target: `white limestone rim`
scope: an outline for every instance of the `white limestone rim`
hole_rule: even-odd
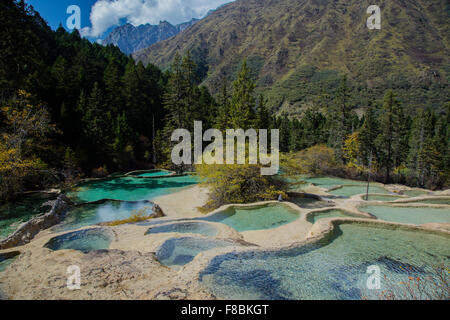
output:
[[[176,172],[172,172],[174,173],[170,175],[157,176],[151,177],[145,177],[130,175],[130,171],[129,173],[119,174],[116,175],[112,174],[102,178],[88,178],[82,179],[76,183],[65,189],[65,190],[70,192],[77,188],[82,188],[83,186],[81,185],[92,182],[97,182],[111,180],[121,178],[126,178],[151,179],[172,178],[192,175],[196,175],[198,174],[192,172],[188,172],[181,174],[176,174]],[[171,172],[173,171],[162,169],[154,169],[152,170],[160,171],[167,171]],[[150,170],[142,170],[142,172],[147,172],[152,171]],[[131,171],[134,172],[138,172],[136,171]]]
[[[401,199],[397,199],[397,200],[393,202],[397,204],[407,203],[409,204],[422,201],[437,200],[448,200],[450,203],[450,196],[441,196],[435,195],[437,196],[423,196],[411,198]],[[437,204],[438,206],[439,205],[450,206],[450,204]],[[431,204],[433,205],[437,205],[435,204]]]
[[[228,204],[220,207],[209,214],[200,217],[190,218],[180,218],[176,219],[167,217],[149,220],[150,224],[145,225],[145,222],[140,225],[146,227],[147,230],[161,226],[174,225],[172,224],[195,223],[201,223],[208,224],[218,230],[216,236],[212,237],[196,234],[188,234],[184,233],[182,234],[174,232],[172,233],[164,233],[167,235],[171,234],[175,238],[185,237],[189,235],[196,237],[202,237],[219,240],[230,239],[237,241],[243,241],[247,244],[257,246],[257,245],[244,240],[243,232],[239,232],[233,228],[222,223],[207,221],[205,219],[233,208],[245,208],[247,209],[258,208],[270,205],[282,205],[287,207],[298,213],[299,217],[293,222],[271,229],[273,231],[295,223],[303,223],[303,219],[306,213],[306,211],[296,205],[296,204],[288,202],[270,201],[265,201],[249,204]],[[254,230],[254,232],[258,232],[261,236],[265,236],[265,230]]]
[[[408,187],[403,185],[395,184],[385,184],[378,182],[370,182],[370,185],[373,186],[381,187],[392,193],[388,194],[381,194],[373,193],[371,194],[369,188],[369,195],[376,195],[402,197],[411,199],[413,198],[401,193],[407,191],[419,191],[425,193],[425,195],[419,197],[425,197],[433,195],[437,193],[427,189],[419,188]],[[343,184],[334,186],[330,188],[326,188],[319,186],[321,185],[316,185],[312,183],[307,183],[310,185],[315,187],[319,189],[331,197],[336,197],[328,192],[340,189],[344,187],[364,186],[363,184],[359,185],[351,184]],[[364,193],[352,196],[353,197],[357,196],[361,196],[367,195]],[[450,190],[445,190],[440,192],[446,194],[444,193]],[[360,182],[365,182],[363,181],[357,181]]]
[[[341,211],[356,219],[377,219],[377,217],[367,212],[361,211],[357,208],[338,206],[334,206],[336,207],[331,207],[309,210],[301,219],[308,222],[309,222],[308,219],[313,217],[318,214],[325,213],[331,211]],[[328,219],[326,218],[321,218],[324,219]]]
[[[369,197],[378,196],[385,197],[389,197],[394,199],[392,201],[372,200],[370,200],[368,201],[363,198],[367,195],[365,194],[359,194],[351,197],[351,199],[357,200],[360,201],[365,201],[369,202],[370,201],[386,203],[391,203],[400,200],[405,200],[412,199],[407,196],[403,195],[384,194],[376,193],[369,193]]]
[[[377,219],[376,217],[369,213],[359,210],[359,207],[366,205],[372,205],[398,207],[417,207],[440,208],[448,208],[448,205],[423,204],[417,203],[394,203],[374,201],[354,201],[355,199],[346,199],[343,205],[338,203],[333,207],[329,207],[314,209],[304,209],[291,202],[265,201],[248,204],[230,204],[222,206],[209,214],[201,217],[189,218],[180,218],[176,219],[165,217],[156,219],[162,222],[152,225],[141,225],[131,223],[127,225],[133,225],[142,229],[142,237],[150,229],[155,227],[176,224],[182,224],[188,222],[209,224],[219,232],[213,237],[208,237],[200,234],[188,233],[181,234],[176,232],[164,234],[170,238],[179,238],[188,236],[193,237],[201,237],[213,239],[229,239],[239,241],[244,241],[243,234],[225,224],[206,221],[204,219],[215,215],[232,208],[257,208],[269,205],[282,205],[287,206],[299,213],[299,218],[291,223],[272,229],[275,230],[291,224],[302,223],[309,223],[308,218],[312,215],[333,210],[341,210],[355,216],[351,218],[341,218],[359,221],[362,219],[368,219],[383,223],[406,226],[409,224],[392,223]],[[114,231],[118,226],[112,227],[101,225],[94,225],[78,228],[78,229],[55,232],[51,230],[40,239],[46,239],[46,244],[51,238],[74,232],[90,229],[101,228],[108,228],[116,234],[115,241],[119,241],[117,235]],[[0,251],[0,253],[5,253],[21,247],[17,247],[6,250]],[[331,218],[322,218],[313,225],[313,227],[323,220],[328,220]],[[266,230],[254,230],[263,236]],[[427,230],[436,230],[432,228],[424,228]],[[409,225],[416,228],[419,226],[413,225]],[[439,197],[431,197],[431,199],[435,199]]]
[[[198,281],[200,280],[200,275],[210,264],[214,258],[228,254],[241,254],[254,252],[261,253],[274,253],[309,246],[318,245],[321,241],[325,241],[332,237],[337,227],[343,224],[358,224],[370,226],[376,228],[382,228],[413,231],[439,235],[450,239],[450,231],[422,226],[394,223],[379,220],[367,219],[339,218],[329,218],[320,220],[314,224],[307,239],[302,241],[295,242],[288,246],[283,246],[270,248],[256,247],[229,247],[210,250],[203,252],[198,255],[189,263],[179,270],[179,274],[184,274],[191,277]]]
[[[253,245],[250,243],[244,243],[242,235],[233,229],[223,224],[200,221],[203,223],[208,223],[225,231],[213,238],[196,234],[166,234],[158,238],[155,244],[154,250],[148,252],[156,252],[162,244],[168,240],[175,238],[184,238],[189,237],[196,238],[229,240],[237,245],[223,248],[215,248],[200,253],[191,262],[184,266],[178,271],[181,276],[195,276],[197,280],[200,274],[209,264],[213,258],[225,254],[232,253],[257,252],[273,252],[295,248],[308,245],[313,245],[327,237],[332,235],[337,225],[352,223],[371,225],[391,228],[425,232],[443,235],[450,238],[450,231],[443,230],[427,226],[420,226],[389,222],[380,220],[357,218],[323,218],[316,222],[312,227],[306,240],[298,241],[294,241],[289,245],[270,247],[264,247]],[[24,246],[1,251],[0,253],[31,251],[38,249],[53,251],[43,246],[51,239],[66,234],[89,229],[98,229],[99,225],[92,225],[75,230],[56,232],[48,232]],[[125,226],[111,227],[100,227],[114,232],[115,238],[109,248],[114,249],[123,240],[121,235],[122,231],[132,237],[132,241],[145,240],[145,231],[148,230],[148,226],[138,226],[134,224],[123,225]],[[350,211],[346,208],[341,206],[332,208],[326,208],[311,210],[304,210],[292,203],[284,202],[282,204],[287,205],[300,212],[305,212],[302,218],[306,218],[306,213],[326,211],[332,209],[340,209],[346,211]],[[224,206],[216,210],[218,212],[230,207],[256,207],[269,204],[280,204],[276,201],[267,201],[254,204],[232,204]],[[136,251],[125,246],[119,250],[129,250]],[[195,220],[197,219],[183,219],[181,222]],[[160,225],[170,224],[178,222],[171,221]],[[261,230],[261,236],[264,236],[264,230]],[[134,231],[138,231],[139,235],[135,235]],[[67,250],[75,253],[77,250]],[[225,233],[230,232],[229,237]],[[299,219],[291,223],[298,222]],[[131,230],[126,230],[127,226]]]
[[[446,209],[450,209],[450,205],[444,204],[440,204],[422,203],[418,201],[410,202],[387,202],[371,201],[368,201],[357,204],[357,207],[360,208],[368,205],[379,206],[393,207],[394,209],[395,207],[402,208],[400,207],[407,208],[415,208]],[[429,200],[434,200],[432,199],[426,199]]]
[[[176,225],[182,225],[187,223],[208,225],[215,229],[218,233],[214,236],[208,236],[197,233],[188,233],[170,232],[166,232],[163,234],[171,236],[171,238],[196,237],[212,239],[219,240],[223,240],[230,239],[238,241],[244,241],[242,234],[233,228],[221,223],[217,223],[213,222],[200,220],[197,218],[190,219],[186,218],[187,219],[179,219],[175,221],[162,222],[161,224],[156,224],[148,226],[139,226],[145,228],[146,232],[154,228]]]
[[[112,227],[96,225],[90,225],[92,226],[87,226],[76,229],[55,232],[50,230],[51,229],[44,230],[39,233],[37,238],[33,239],[30,243],[12,248],[0,250],[0,254],[10,253],[16,251],[23,253],[27,251],[33,251],[36,249],[54,251],[44,247],[47,242],[54,238],[68,234],[72,233],[81,232],[87,230],[97,229],[101,229],[105,230],[110,233],[113,237],[111,242],[118,242],[119,238],[116,230]],[[79,252],[80,251],[69,249],[65,249],[65,251]]]
[[[279,202],[281,201],[262,201],[248,204],[230,204],[224,205],[207,214],[203,216],[191,218],[173,218],[167,217],[157,219],[160,221],[168,221],[163,223],[166,224],[174,223],[178,222],[195,221],[199,221],[204,222],[204,218],[209,218],[213,216],[233,208],[244,208],[248,209],[264,207],[265,206],[274,204],[287,206],[294,210],[299,212],[299,218],[306,211],[295,204],[287,201]],[[159,223],[155,225],[163,225]]]
[[[289,225],[308,223],[312,225],[308,220],[310,216],[318,213],[322,213],[334,210],[339,210],[347,213],[354,217],[349,217],[349,219],[357,220],[366,219],[389,223],[389,222],[379,219],[375,216],[367,212],[360,210],[359,207],[366,205],[379,205],[395,207],[412,207],[408,204],[400,204],[396,205],[391,203],[374,201],[364,201],[352,198],[350,199],[344,199],[342,204],[338,202],[335,206],[315,209],[307,209],[301,208],[295,204],[290,202],[266,201],[248,204],[228,204],[220,207],[209,214],[201,217],[189,218],[180,218],[176,219],[170,218],[160,218],[157,220],[162,220],[161,223],[157,223],[152,225],[146,226],[151,228],[160,226],[190,222],[196,222],[207,223],[212,225],[220,231],[215,237],[207,237],[211,239],[224,239],[229,238],[237,240],[243,240],[243,233],[236,230],[221,223],[206,221],[204,219],[215,215],[232,208],[257,208],[274,204],[287,206],[299,213],[299,218],[294,221],[270,230],[275,231]],[[432,205],[424,204],[423,207],[436,208],[449,207],[444,205]],[[175,232],[171,234],[175,237],[182,237],[189,234],[180,234]],[[266,230],[253,230],[264,237]],[[326,220],[330,218],[321,218],[316,224],[321,220]],[[192,234],[192,236],[202,236],[197,234]],[[423,205],[418,204],[415,206],[420,207]],[[399,223],[397,225],[409,225]],[[272,248],[265,245],[264,248]],[[410,226],[418,226],[410,224]]]
[[[124,176],[132,176],[138,174],[146,173],[157,172],[170,172],[172,174],[176,174],[176,172],[174,171],[164,169],[160,169],[156,168],[157,169],[141,170],[136,170],[125,173]]]

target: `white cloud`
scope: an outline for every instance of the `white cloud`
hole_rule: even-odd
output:
[[[206,15],[209,10],[214,9],[225,3],[231,2],[233,0],[98,0],[92,7],[90,15],[90,19],[92,26],[84,28],[80,31],[83,36],[98,37],[100,36],[111,27],[116,26],[123,20],[136,26],[148,23],[157,24],[161,21],[166,20],[173,24],[176,24],[188,21],[193,18],[200,18]]]

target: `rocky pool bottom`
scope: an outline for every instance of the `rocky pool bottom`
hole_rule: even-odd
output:
[[[115,221],[127,219],[134,215],[146,216],[150,216],[154,214],[154,204],[148,201],[136,201],[132,202],[128,201],[117,201],[109,200],[96,203],[91,203],[78,205],[72,208],[66,213],[66,217],[62,223],[54,227],[52,230],[56,232],[62,231],[73,230],[88,226]]]
[[[228,209],[218,212],[202,219],[206,221],[220,223],[224,224],[234,229],[239,232],[273,229],[292,222],[298,219],[301,216],[299,212],[283,204],[271,204],[267,205],[242,207],[237,206],[228,208]]]
[[[421,207],[400,207],[394,206],[372,205],[364,205],[359,207],[360,210],[367,212],[375,216],[380,220],[398,223],[421,225],[431,223],[450,223],[450,208]]]
[[[9,266],[20,254],[20,252],[18,251],[14,251],[8,253],[0,254],[0,272],[4,271],[8,265]]]
[[[194,175],[167,177],[161,176],[173,174],[173,172],[162,170],[154,170],[144,174],[150,174],[147,178],[138,178],[131,176],[121,176],[83,182],[66,195],[79,205],[72,207],[70,211],[66,214],[63,223],[53,230],[57,231],[72,230],[87,226],[118,220],[126,219],[136,214],[151,215],[153,205],[150,201],[160,196],[171,194],[198,183],[198,178]],[[59,194],[42,192],[23,195],[20,200],[0,205],[0,239],[6,238],[14,232],[21,224],[46,213],[51,209],[52,203]],[[152,179],[154,173],[159,176]]]
[[[35,217],[43,214],[51,208],[51,204],[46,205],[50,201],[55,200],[57,196],[56,194],[42,193],[38,193],[32,194],[25,195],[17,201],[3,204],[0,204],[0,239],[5,238],[10,234],[15,231],[20,224],[30,220]]]
[[[382,290],[368,290],[366,285],[367,279],[367,267],[374,265],[379,266],[382,274],[394,286],[403,281],[408,282],[409,277],[427,277],[435,266],[448,265],[450,257],[450,240],[448,236],[442,236],[415,231],[382,228],[353,224],[344,224],[335,229],[333,237],[329,240],[296,248],[269,252],[256,251],[224,254],[213,258],[209,265],[200,274],[200,280],[203,286],[222,299],[277,300],[311,300],[315,299],[354,300],[369,298],[376,299]],[[382,281],[382,285],[385,290],[388,284]]]
[[[86,253],[93,251],[99,250],[103,250],[108,249],[114,237],[113,233],[106,229],[98,228],[93,229],[88,229],[64,234],[53,238],[48,241],[43,247],[50,249],[54,251],[63,250],[77,250]]]
[[[168,240],[160,247],[156,253],[156,258],[163,264],[178,270],[183,266],[191,262],[199,253],[213,249],[226,247],[234,245],[232,241],[198,238],[191,238],[188,237],[184,238],[177,238]]]

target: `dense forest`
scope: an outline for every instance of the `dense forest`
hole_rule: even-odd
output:
[[[81,38],[77,30],[69,34],[62,26],[53,32],[38,13],[21,1],[5,0],[0,5],[0,199],[10,198],[25,190],[72,183],[81,176],[101,177],[113,172],[147,168],[153,165],[170,166],[170,133],[177,128],[193,129],[194,120],[203,121],[204,128],[280,128],[281,152],[293,154],[317,146],[333,153],[334,166],[323,173],[364,178],[369,169],[375,178],[384,182],[399,182],[414,186],[441,188],[449,184],[449,139],[450,103],[443,107],[446,113],[436,113],[429,109],[418,112],[413,119],[407,115],[401,102],[393,91],[386,92],[383,104],[379,105],[374,101],[362,116],[357,116],[351,89],[344,76],[338,90],[327,107],[309,108],[300,119],[292,119],[285,115],[276,118],[263,95],[256,96],[250,68],[244,60],[236,78],[231,84],[225,82],[215,98],[200,83],[203,70],[195,64],[196,59],[188,52],[175,56],[170,68],[164,72],[151,64],[145,66],[122,53],[117,47],[100,45]]]

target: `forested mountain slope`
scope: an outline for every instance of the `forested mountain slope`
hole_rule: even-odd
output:
[[[441,111],[445,101],[449,101],[450,66],[449,62],[450,4],[447,0],[381,0],[375,3],[381,7],[382,30],[369,30],[365,23],[369,16],[366,11],[373,1],[363,0],[239,0],[222,7],[177,36],[137,52],[133,57],[145,63],[154,63],[164,69],[168,66],[176,53],[190,50],[198,62],[204,66],[204,82],[212,92],[218,92],[222,81],[233,79],[243,58],[247,59],[258,88],[266,93],[272,107],[297,115],[307,106],[327,104],[337,88],[341,76],[346,73],[353,88],[353,107],[366,107],[372,99],[378,99],[386,89],[393,88],[410,113],[417,109],[430,106]]]

